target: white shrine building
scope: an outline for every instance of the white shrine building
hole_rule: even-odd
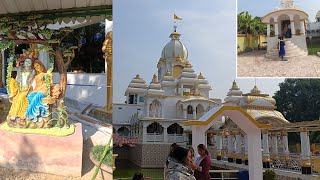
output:
[[[272,11],[263,17],[262,18],[262,22],[267,24],[267,52],[266,57],[273,59],[278,57],[278,48],[277,48],[279,35],[282,37],[285,26],[289,28],[288,29],[290,34],[286,41],[286,57],[298,57],[307,56],[308,54],[307,46],[306,41],[306,23],[308,20],[308,14],[304,11],[296,7],[294,0],[282,0],[279,9]]]

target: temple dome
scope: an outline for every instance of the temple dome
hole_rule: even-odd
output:
[[[148,86],[143,78],[142,79],[138,73],[135,78],[133,78],[131,82],[129,84],[127,89],[125,93],[125,95],[128,95],[130,93],[143,93],[147,90]]]
[[[188,51],[184,44],[180,41],[180,36],[182,35],[177,32],[172,32],[170,36],[171,40],[165,46],[162,51],[161,57],[162,59],[173,58],[180,58],[184,60],[186,60],[188,57]]]

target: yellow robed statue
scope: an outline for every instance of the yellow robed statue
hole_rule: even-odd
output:
[[[9,97],[12,104],[9,113],[7,117],[7,119],[9,126],[15,126],[18,121],[21,125],[25,125],[26,121],[26,110],[28,106],[28,103],[27,96],[29,92],[32,88],[30,85],[33,79],[33,74],[31,68],[32,62],[30,59],[26,59],[23,64],[23,66],[21,70],[16,79],[12,78],[11,78],[9,86],[10,90],[10,97]]]

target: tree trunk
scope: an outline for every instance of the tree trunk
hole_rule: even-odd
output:
[[[2,62],[2,51],[0,51],[0,88],[3,88],[2,73],[3,71]]]
[[[60,96],[58,100],[58,108],[63,107],[64,105],[64,99],[66,94],[67,82],[67,74],[66,72],[60,73],[59,71],[60,81],[59,81],[61,92]]]
[[[54,47],[55,55],[55,59],[59,73],[60,79],[60,81],[59,81],[61,93],[59,98],[58,101],[58,108],[62,108],[64,105],[64,99],[66,94],[67,82],[67,67],[66,69],[65,65],[61,49],[59,46],[59,45],[55,46]]]

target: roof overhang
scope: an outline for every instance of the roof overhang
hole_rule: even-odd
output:
[[[222,106],[220,107],[212,108],[208,113],[211,111],[211,115],[208,117],[204,117],[204,116],[198,120],[193,120],[185,122],[184,125],[188,126],[201,125],[205,126],[210,124],[213,120],[217,119],[219,116],[223,115],[230,116],[232,112],[233,113],[237,115],[242,115],[248,120],[247,123],[256,127],[256,128],[263,129],[268,129],[272,128],[272,126],[268,124],[261,124],[256,121],[251,115],[246,112],[243,108],[234,106]],[[241,123],[245,123],[247,122],[243,122]],[[239,126],[237,123],[236,124]]]
[[[86,20],[88,21],[89,17],[97,19],[98,17],[110,20],[112,19],[112,0],[49,0],[0,0],[0,18],[6,17],[8,18],[12,18],[16,21],[23,21],[28,20],[29,15],[35,15],[39,16],[39,20],[52,20],[54,23],[63,21],[67,23],[71,21],[79,21],[80,23]]]
[[[278,18],[279,16],[283,14],[288,14],[286,15],[291,14],[298,15],[300,18],[300,20],[306,20],[308,19],[308,15],[305,11],[297,9],[279,9],[281,10],[276,10],[267,14],[268,15],[263,16],[261,20],[264,23],[270,23],[270,18],[274,18],[274,17]]]

